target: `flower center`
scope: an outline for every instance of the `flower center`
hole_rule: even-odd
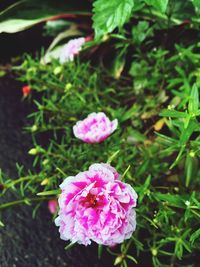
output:
[[[96,195],[91,195],[93,194],[89,193],[86,198],[86,199],[85,203],[88,208],[91,207],[91,208],[95,208],[97,206],[97,202]]]

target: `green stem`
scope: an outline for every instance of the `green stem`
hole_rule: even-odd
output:
[[[151,15],[163,20],[167,21],[167,23],[169,19],[167,15],[166,17],[166,15],[159,12],[160,11],[152,10],[152,8],[150,13],[150,11],[146,9],[146,11],[144,8],[143,13],[146,15]],[[182,21],[173,17],[172,18],[171,16],[170,21],[177,25],[181,24],[182,22]]]
[[[3,204],[0,205],[0,210],[7,209],[5,208],[10,208],[10,207],[22,204],[30,202],[37,202],[50,199],[48,196],[48,198],[46,197],[42,197],[38,198],[29,198],[31,199],[25,198],[26,199],[17,200]]]

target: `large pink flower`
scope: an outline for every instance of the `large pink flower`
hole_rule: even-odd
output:
[[[82,140],[87,143],[96,143],[100,142],[104,140],[116,130],[118,124],[118,120],[116,119],[112,121],[110,121],[108,117],[102,112],[98,112],[100,113],[93,113],[89,114],[87,118],[82,121],[78,121],[74,127],[73,128],[74,135],[78,138]]]
[[[76,55],[80,52],[83,45],[86,41],[84,37],[80,37],[82,38],[78,38],[70,40],[66,45],[65,44],[62,50],[61,49],[60,58],[60,63],[63,63],[69,61],[73,61],[75,55]]]
[[[113,246],[122,242],[126,239],[130,238],[136,226],[136,216],[134,208],[136,206],[137,194],[131,186],[119,180],[119,175],[115,169],[108,164],[101,163],[91,165],[88,171],[82,172],[75,176],[66,178],[60,186],[62,191],[58,200],[60,209],[59,214],[55,221],[56,224],[59,228],[61,239],[65,240],[69,240],[73,243],[78,242],[76,243],[87,245],[94,241],[99,244]]]

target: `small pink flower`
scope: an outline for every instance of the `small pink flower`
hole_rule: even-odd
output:
[[[57,211],[58,205],[58,201],[55,199],[51,199],[53,200],[49,200],[48,203],[48,207],[49,211],[51,214],[55,214]]]
[[[116,130],[118,124],[118,120],[116,119],[112,121],[110,121],[108,117],[102,112],[98,112],[100,113],[93,113],[89,114],[87,118],[82,121],[78,121],[74,127],[73,128],[74,136],[82,140],[87,143],[98,143],[103,141],[104,140]]]
[[[86,245],[91,244],[91,241],[101,244],[111,246],[121,243],[126,239],[130,238],[136,227],[136,216],[134,208],[136,205],[137,195],[133,188],[128,184],[124,183],[119,180],[119,175],[115,169],[108,164],[100,163],[102,164],[94,164],[90,166],[89,170],[67,178],[63,182],[60,186],[62,191],[59,197],[59,215],[56,219],[55,222],[59,229],[61,239],[65,240],[69,240],[73,243],[77,242],[77,243]]]
[[[73,61],[75,55],[76,55],[80,52],[83,45],[86,41],[84,37],[80,37],[82,38],[78,38],[70,40],[63,48],[60,55],[60,63],[63,63],[69,61]]]

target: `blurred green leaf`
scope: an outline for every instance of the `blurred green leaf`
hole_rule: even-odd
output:
[[[132,28],[132,37],[134,41],[136,44],[140,44],[147,38],[153,35],[153,31],[151,27],[150,27],[148,22],[146,21],[139,21],[137,25]]]
[[[194,243],[196,240],[197,239],[200,237],[200,229],[198,229],[194,232],[193,233],[190,238],[190,242]]]
[[[149,5],[151,5],[156,9],[163,13],[165,13],[168,5],[169,0],[143,0]]]
[[[153,195],[156,199],[160,201],[167,202],[167,205],[179,208],[186,208],[185,201],[187,200],[186,196],[185,198],[182,196],[177,195],[173,195],[169,193],[165,194],[158,192],[154,192]]]
[[[53,190],[41,192],[37,193],[38,196],[44,196],[53,195],[57,195],[62,191],[58,189],[55,190]]]
[[[171,110],[165,109],[161,111],[159,115],[162,116],[166,117],[179,118],[186,118],[188,114],[186,112],[182,112],[174,110]]]
[[[186,144],[186,143],[189,139],[193,132],[198,131],[200,131],[200,126],[198,122],[194,119],[191,119],[188,124],[187,128],[185,130],[183,127],[182,132],[180,138],[180,144],[182,145]]]

